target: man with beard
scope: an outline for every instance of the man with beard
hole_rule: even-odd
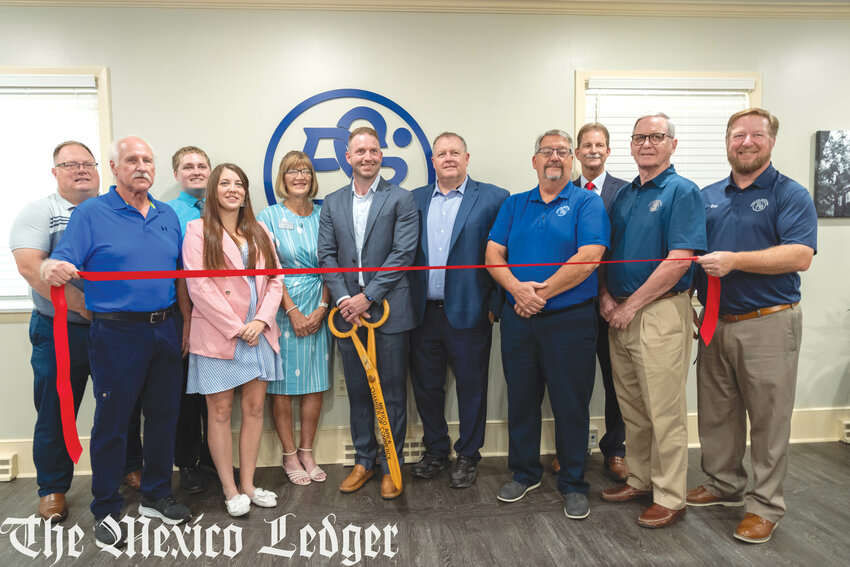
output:
[[[118,519],[125,500],[119,492],[130,413],[140,399],[145,418],[140,514],[161,519],[166,524],[178,524],[191,518],[190,510],[173,498],[171,491],[175,431],[179,407],[181,379],[181,356],[189,345],[182,341],[182,313],[188,309],[185,282],[178,286],[173,278],[117,281],[85,281],[85,306],[93,315],[88,344],[96,406],[90,444],[93,500],[90,507],[95,519],[95,535],[97,546],[114,548],[126,545],[127,525]],[[57,287],[79,278],[78,269],[93,272],[175,270],[181,263],[182,236],[178,219],[172,208],[148,195],[155,176],[154,152],[148,143],[132,135],[115,142],[110,149],[110,167],[117,183],[108,193],[81,203],[72,214],[61,242],[41,267],[42,278]],[[182,309],[177,309],[178,294]]]
[[[702,469],[709,478],[698,488],[687,492],[687,503],[692,506],[746,506],[746,512],[733,537],[749,543],[765,543],[786,511],[783,492],[801,336],[800,279],[798,272],[807,270],[816,251],[817,216],[813,202],[806,188],[776,171],[770,161],[779,125],[777,118],[764,109],[753,108],[733,114],[727,123],[726,140],[731,176],[703,189],[709,252],[698,260],[706,274],[722,278],[718,325],[709,347],[700,342],[697,367],[699,432],[702,451]],[[749,479],[742,463],[746,449],[747,417],[750,421],[751,460],[754,480],[753,488],[745,493]],[[699,299],[706,304],[706,278],[698,278]]]
[[[622,262],[608,265],[600,292],[600,312],[609,324],[610,353],[617,396],[626,427],[628,478],[625,485],[603,491],[602,498],[611,502],[621,502],[652,496],[653,502],[638,518],[638,524],[649,529],[671,526],[686,513],[687,413],[685,387],[692,343],[690,291],[693,271],[691,262],[679,259],[692,257],[695,250],[706,250],[705,219],[699,189],[693,182],[678,175],[670,162],[677,145],[674,125],[665,113],[652,113],[637,118],[631,138],[631,152],[640,173],[630,184],[620,189],[609,211],[611,222],[611,261],[665,259],[669,261]]]
[[[556,451],[561,467],[558,473],[558,488],[565,498],[564,511],[568,518],[578,520],[589,516],[588,483],[584,480],[589,426],[589,404],[595,376],[595,351],[597,328],[595,305],[598,289],[595,263],[601,259],[609,243],[609,224],[601,198],[593,192],[577,188],[569,179],[572,168],[572,139],[563,130],[550,130],[537,138],[532,164],[538,175],[538,186],[532,190],[510,196],[504,202],[490,231],[485,257],[487,265],[573,263],[568,265],[489,268],[490,274],[507,292],[507,302],[501,309],[501,353],[507,387],[509,443],[508,465],[513,474],[512,480],[503,486],[496,498],[504,502],[515,502],[540,485],[543,468],[540,462],[541,403],[547,388],[554,417]]]

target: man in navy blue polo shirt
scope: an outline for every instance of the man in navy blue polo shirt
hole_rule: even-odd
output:
[[[121,281],[85,282],[85,308],[94,314],[89,337],[89,353],[96,406],[90,446],[96,543],[102,547],[120,547],[126,543],[126,523],[116,524],[124,501],[120,489],[129,417],[139,398],[145,417],[140,514],[159,518],[172,525],[188,520],[191,512],[171,496],[174,438],[181,388],[182,326],[174,279],[125,280]],[[107,194],[82,202],[71,216],[64,237],[41,269],[44,280],[57,287],[79,277],[76,270],[95,271],[175,270],[180,264],[182,238],[178,218],[171,208],[148,195],[156,173],[152,148],[141,138],[128,137],[114,143],[110,151],[110,166],[117,182]],[[181,301],[188,299],[181,293]]]
[[[779,125],[778,119],[763,109],[753,108],[736,113],[729,119],[726,134],[727,153],[732,175],[702,190],[707,224],[709,253],[698,260],[705,273],[722,278],[718,326],[709,347],[700,342],[697,371],[698,385],[698,418],[702,455],[702,468],[708,478],[702,486],[688,492],[687,503],[693,506],[746,506],[746,514],[733,537],[751,543],[766,543],[785,512],[783,491],[802,328],[799,273],[809,268],[816,249],[817,216],[813,202],[806,188],[776,171],[770,161]],[[750,419],[751,460],[755,485],[745,494],[748,478],[742,463],[746,448],[746,417]],[[698,286],[700,300],[705,304],[706,278],[700,274]]]
[[[556,451],[561,467],[558,473],[558,488],[564,494],[566,515],[572,519],[582,519],[589,515],[588,484],[584,479],[589,425],[589,404],[595,376],[595,351],[597,328],[595,304],[598,286],[595,268],[608,246],[610,230],[602,199],[593,192],[579,189],[570,182],[572,166],[572,139],[563,130],[550,130],[537,139],[532,163],[540,183],[533,190],[508,197],[503,204],[491,229],[485,257],[488,265],[581,262],[590,262],[586,264],[488,269],[492,276],[508,293],[508,301],[502,308],[501,331],[501,349],[508,394],[509,468],[513,473],[513,479],[503,486],[497,497],[503,502],[514,502],[539,485],[543,470],[540,460],[541,403],[547,388],[554,417]]]
[[[628,479],[625,485],[604,491],[601,498],[613,502],[622,502],[650,495],[654,503],[637,518],[642,527],[661,528],[671,525],[685,514],[687,458],[686,396],[685,387],[692,343],[690,292],[693,270],[691,261],[657,261],[609,264],[605,271],[600,293],[600,313],[609,323],[610,353],[616,391],[626,428]],[[621,188],[609,210],[611,225],[611,260],[638,260],[686,258],[706,249],[705,218],[699,189],[694,183],[676,174],[670,159],[676,148],[675,127],[666,114],[656,113],[637,118],[631,139],[631,152],[640,173],[632,183]]]

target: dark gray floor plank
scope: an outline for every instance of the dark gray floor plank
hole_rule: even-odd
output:
[[[512,505],[498,502],[494,496],[509,477],[505,457],[483,459],[476,484],[465,491],[448,488],[448,471],[429,481],[414,479],[404,469],[405,491],[400,499],[388,502],[380,499],[378,478],[351,496],[339,493],[337,486],[350,470],[339,466],[327,466],[328,482],[303,488],[290,485],[279,468],[259,469],[256,484],[277,491],[280,503],[276,509],[253,509],[247,517],[233,520],[225,513],[220,487],[192,497],[181,495],[175,474],[175,494],[192,508],[202,528],[236,526],[242,528],[243,549],[233,560],[223,557],[113,557],[95,547],[91,527],[89,477],[79,477],[67,496],[72,511],[63,528],[79,525],[85,532],[82,555],[76,559],[65,556],[55,565],[116,566],[139,565],[223,566],[342,565],[343,527],[359,526],[362,534],[372,523],[380,529],[394,524],[399,532],[393,541],[396,557],[362,557],[358,565],[524,567],[543,565],[632,566],[790,566],[827,567],[850,564],[850,446],[837,443],[792,445],[785,493],[789,511],[769,544],[755,546],[744,544],[730,537],[744,510],[718,507],[690,509],[683,521],[665,530],[640,529],[635,520],[650,500],[616,504],[603,502],[598,493],[614,484],[604,476],[601,455],[591,456],[586,475],[591,485],[591,516],[580,522],[567,520],[554,477],[547,473],[540,487]],[[28,517],[36,509],[35,479],[18,479],[10,483],[0,483],[0,520]],[[298,555],[299,531],[308,524],[318,533],[325,519],[333,524],[340,550],[330,559],[319,554],[318,537],[313,541],[313,557]],[[0,538],[0,567],[52,565],[56,557],[29,558],[13,548],[7,526]],[[270,542],[272,522],[287,513],[287,536],[278,549],[297,549],[291,559],[257,553]],[[699,450],[689,451],[689,487],[700,484]],[[139,495],[125,486],[125,513],[137,516]],[[43,530],[38,529],[32,549],[43,549]],[[166,543],[176,545],[172,534]]]

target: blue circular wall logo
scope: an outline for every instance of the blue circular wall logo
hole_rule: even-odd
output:
[[[341,177],[351,178],[351,169],[345,158],[346,148],[350,130],[359,126],[370,126],[377,131],[384,155],[381,175],[391,183],[400,185],[410,176],[421,178],[410,188],[435,181],[435,175],[431,162],[431,149],[423,130],[408,112],[395,102],[377,93],[358,89],[336,89],[317,94],[305,100],[292,109],[277,126],[268,144],[263,166],[263,178],[265,191],[269,204],[277,203],[273,187],[276,174],[275,157],[281,158],[287,151],[301,148],[310,158],[319,177],[336,177],[337,186],[321,187],[320,192],[325,195],[346,181]]]

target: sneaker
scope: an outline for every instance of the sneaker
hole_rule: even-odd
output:
[[[171,494],[156,501],[151,501],[142,496],[138,511],[140,515],[161,519],[164,523],[172,525],[183,523],[191,518],[191,512],[187,507],[177,501]]]
[[[180,487],[184,493],[191,495],[198,494],[204,491],[206,487],[202,477],[198,464],[190,467],[180,467]]]
[[[586,494],[575,492],[565,493],[564,496],[565,502],[564,509],[566,516],[571,519],[577,520],[587,518],[590,512],[589,503]]]
[[[418,462],[412,467],[412,474],[417,477],[425,479],[430,479],[438,472],[448,468],[449,464],[449,460],[447,456],[442,456],[428,450],[427,449]]]
[[[477,463],[473,461],[470,457],[462,455],[458,455],[451,475],[450,488],[468,488],[474,483],[477,475]]]
[[[110,516],[95,520],[94,529],[96,545],[101,548],[115,547],[117,548],[124,547],[127,542],[127,525],[119,521],[118,514],[111,514]]]
[[[504,502],[514,502],[523,498],[527,492],[535,489],[540,486],[540,481],[532,485],[526,485],[514,480],[504,485],[497,496],[497,499]]]

